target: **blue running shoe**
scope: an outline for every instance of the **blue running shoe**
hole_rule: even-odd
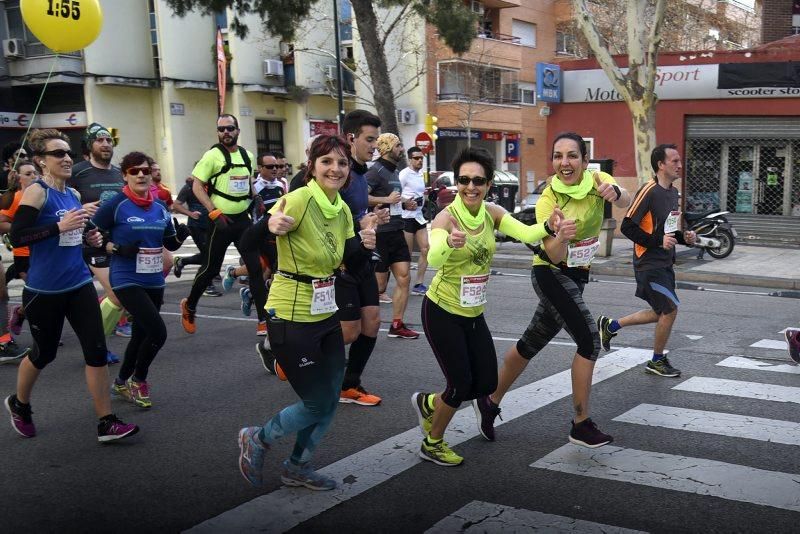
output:
[[[120,362],[120,360],[115,354],[110,351],[107,351],[106,360],[107,358],[107,364],[110,365],[116,364]]]
[[[249,288],[245,287],[240,289],[241,306],[241,310],[244,316],[251,316],[253,304],[252,296]]]
[[[229,292],[232,288],[236,280],[234,272],[236,267],[232,265],[228,265],[225,271],[225,275],[222,281],[222,285],[225,292]]]
[[[288,486],[304,486],[312,490],[323,491],[335,489],[337,485],[336,481],[330,478],[320,474],[311,468],[310,464],[296,465],[287,460],[283,461],[283,467],[281,475],[281,481]]]
[[[260,431],[259,427],[245,427],[240,430],[238,437],[238,441],[240,449],[239,464],[240,471],[246,480],[254,486],[257,487],[262,486],[263,464],[264,455],[267,448],[256,435]]]
[[[132,334],[132,327],[130,322],[125,322],[127,323],[120,325],[119,323],[115,328],[115,335],[121,337],[130,338]]]

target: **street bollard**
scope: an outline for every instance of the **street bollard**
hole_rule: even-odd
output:
[[[597,256],[604,257],[608,257],[612,255],[612,247],[614,234],[617,224],[616,219],[611,218],[607,218],[603,220],[599,237],[600,243],[600,247],[597,253]]]

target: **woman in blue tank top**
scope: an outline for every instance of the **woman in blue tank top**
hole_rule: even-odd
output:
[[[136,425],[123,423],[111,411],[105,342],[97,296],[81,252],[84,240],[95,247],[101,244],[99,233],[95,230],[85,233],[88,216],[82,208],[78,193],[66,186],[73,164],[68,137],[57,129],[35,130],[28,139],[34,154],[34,161],[44,177],[25,189],[11,229],[11,238],[15,246],[29,246],[31,252],[30,267],[23,295],[23,305],[30,323],[34,343],[31,353],[19,365],[16,393],[6,397],[4,404],[11,416],[12,428],[23,437],[32,438],[37,434],[31,415],[30,397],[37,378],[44,367],[55,359],[64,321],[68,320],[80,341],[86,364],[86,379],[98,419],[98,442],[108,442],[135,434],[139,430]]]

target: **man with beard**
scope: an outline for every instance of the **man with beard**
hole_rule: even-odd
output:
[[[160,200],[171,210],[172,209],[173,201],[170,190],[162,184],[162,177],[159,164],[151,160],[150,165],[152,181],[155,190],[153,195]]]
[[[250,255],[244,254],[240,246],[241,235],[253,224],[248,211],[252,198],[253,154],[238,145],[239,126],[236,116],[224,114],[217,119],[217,133],[219,142],[205,153],[192,171],[194,195],[207,210],[211,223],[207,246],[208,253],[195,278],[189,296],[180,301],[182,326],[186,332],[192,334],[196,331],[195,316],[197,303],[211,281],[220,271],[227,248],[233,242],[247,263]],[[262,281],[250,276],[250,290],[257,302],[265,302],[266,289]],[[260,265],[246,265],[251,273],[259,272]]]

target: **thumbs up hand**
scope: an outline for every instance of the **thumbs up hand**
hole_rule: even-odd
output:
[[[268,222],[268,227],[271,233],[275,235],[284,235],[291,231],[294,225],[295,221],[293,217],[286,215],[283,211],[287,200],[283,198],[278,206],[276,211],[272,213]]]
[[[464,247],[466,242],[466,233],[462,231],[458,222],[452,215],[449,216],[450,222],[452,227],[448,239],[448,243],[450,247],[456,249]]]
[[[594,178],[595,186],[597,190],[599,195],[606,201],[611,202],[617,201],[619,196],[616,189],[614,188],[612,184],[602,181],[598,172],[594,172]]]
[[[387,208],[382,208],[378,205],[376,205],[373,210],[373,212],[378,218],[378,224],[387,224],[390,220],[390,210]]]
[[[379,223],[378,216],[373,213],[369,213],[361,219],[360,224],[362,229],[359,233],[363,247],[368,250],[374,250],[376,246],[376,234],[375,229]]]
[[[558,232],[560,228],[561,223],[564,219],[564,215],[562,211],[557,207],[556,207],[547,222],[549,228],[554,232]]]

